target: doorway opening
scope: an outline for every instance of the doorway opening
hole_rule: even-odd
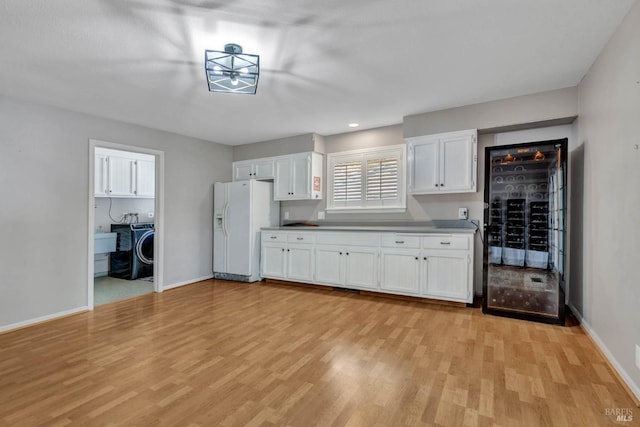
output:
[[[89,249],[87,306],[91,309],[95,306],[147,293],[162,291],[163,220],[164,152],[102,141],[90,140],[89,209]]]

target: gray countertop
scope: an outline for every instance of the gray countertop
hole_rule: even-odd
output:
[[[473,234],[477,231],[475,224],[468,221],[445,221],[435,222],[413,223],[373,223],[369,224],[357,223],[320,223],[316,226],[302,225],[293,225],[277,227],[266,227],[261,229],[267,231],[359,231],[382,232],[411,233],[430,233],[435,234],[439,233],[452,234],[456,233]]]

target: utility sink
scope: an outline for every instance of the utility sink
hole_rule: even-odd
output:
[[[116,251],[116,243],[117,233],[94,233],[94,254],[108,253]]]

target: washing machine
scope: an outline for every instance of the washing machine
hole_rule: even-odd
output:
[[[142,223],[138,224],[111,224],[111,231],[117,233],[116,252],[112,252],[110,256],[110,276],[120,278],[131,280],[153,276],[154,248],[154,239],[155,233],[154,224],[148,223]]]

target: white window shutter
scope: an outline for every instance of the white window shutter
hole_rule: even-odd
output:
[[[366,200],[393,200],[398,199],[399,160],[396,156],[391,158],[375,159],[367,161],[366,188]]]
[[[342,202],[357,201],[362,199],[362,161],[351,161],[351,162],[336,163],[333,168],[333,200],[336,202]]]

